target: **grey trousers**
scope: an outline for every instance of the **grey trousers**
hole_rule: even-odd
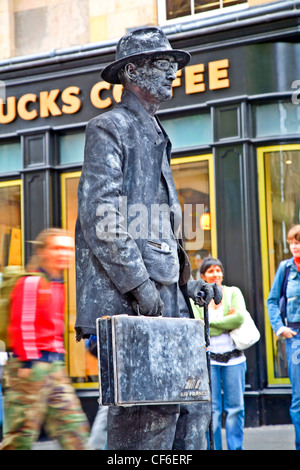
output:
[[[202,450],[206,449],[206,434],[208,430],[211,418],[211,404],[206,402],[204,403],[185,405],[149,405],[125,407],[109,407],[108,416],[108,450]]]

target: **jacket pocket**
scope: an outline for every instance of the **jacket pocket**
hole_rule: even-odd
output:
[[[161,284],[168,285],[178,282],[179,278],[179,260],[177,250],[177,242],[174,240],[168,240],[168,242],[152,240],[147,240],[143,254],[144,263],[151,279]]]

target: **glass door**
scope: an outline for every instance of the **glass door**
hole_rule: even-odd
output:
[[[263,266],[263,281],[265,305],[274,276],[280,262],[285,259],[292,258],[286,239],[287,232],[294,225],[300,223],[300,145],[296,144],[260,148],[257,153],[258,163],[259,189],[262,258]],[[267,359],[269,383],[289,384],[285,351],[285,340],[277,337],[272,331],[269,322],[267,310],[265,307],[266,329]]]

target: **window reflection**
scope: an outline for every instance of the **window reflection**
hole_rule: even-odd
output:
[[[190,15],[192,14],[191,9],[190,0],[168,0],[166,1],[167,13],[167,18],[168,20],[185,16]]]
[[[89,353],[86,347],[85,341],[76,342],[75,335],[76,307],[76,281],[75,258],[73,264],[67,273],[67,312],[66,344],[68,356],[67,357],[68,361],[69,375],[74,383],[81,384],[88,383],[90,384],[98,381],[98,366],[97,359]],[[63,188],[63,211],[64,227],[75,235],[75,228],[77,213],[77,190],[80,176],[78,172],[64,175],[62,180]]]
[[[247,3],[247,0],[166,0],[166,14],[167,20],[173,19],[196,14],[222,8],[236,5],[240,4]]]
[[[220,2],[219,0],[195,0],[194,4],[195,6],[195,13],[201,13],[205,11],[209,11],[221,7]]]
[[[262,104],[253,107],[254,112],[255,132],[255,137],[273,136],[295,134],[299,134],[300,128],[300,107],[295,105],[290,101],[286,102],[281,102]]]
[[[211,219],[210,186],[209,164],[208,159],[187,163],[176,164],[176,159],[173,159],[172,171],[183,214],[187,207],[192,214],[188,214],[183,217],[183,225],[182,231],[183,237],[183,244],[189,256],[193,275],[195,279],[199,279],[199,270],[201,262],[205,256],[212,254]],[[196,231],[196,226],[200,227],[202,232],[202,236],[195,245],[192,250],[188,249],[190,241],[190,233]],[[197,205],[201,207],[201,211],[197,210]],[[183,226],[188,223],[189,227]]]
[[[0,273],[2,274],[4,269],[8,266],[22,266],[22,248],[21,225],[21,185],[16,183],[12,185],[8,183],[3,183],[0,187]]]
[[[1,164],[0,173],[8,173],[18,171],[20,171],[22,167],[22,159],[21,146],[19,142],[15,143],[1,144],[0,148],[0,152]]]
[[[85,135],[84,131],[79,133],[77,133],[62,135],[59,138],[59,156],[60,164],[68,164],[75,163],[83,161],[84,151]]]
[[[172,143],[172,150],[181,149],[195,146],[210,144],[213,139],[210,113],[204,113],[200,114],[195,114],[186,116],[174,117],[168,119],[162,118],[162,124]]]

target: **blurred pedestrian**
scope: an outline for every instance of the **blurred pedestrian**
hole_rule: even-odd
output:
[[[280,263],[275,275],[271,289],[267,301],[268,311],[271,325],[276,335],[286,339],[286,351],[288,367],[288,372],[292,388],[292,399],[290,409],[290,415],[295,428],[295,437],[296,449],[300,451],[300,353],[300,251],[300,225],[295,225],[289,231],[287,235],[287,240],[293,257]],[[284,283],[285,273],[287,274],[285,292],[282,292],[282,287]],[[282,308],[281,297],[284,299],[284,308]]]
[[[37,274],[22,277],[17,282],[11,294],[10,320],[8,328],[9,343],[12,353],[9,358],[4,373],[4,396],[5,434],[0,450],[29,450],[38,438],[43,425],[48,436],[57,440],[63,449],[74,450],[84,449],[89,430],[86,417],[81,408],[80,402],[67,374],[64,361],[65,351],[63,342],[64,328],[64,303],[65,297],[63,279],[63,270],[69,268],[74,252],[74,243],[72,238],[65,230],[55,228],[42,231],[34,243],[34,256],[30,261],[27,269]]]
[[[237,349],[229,334],[231,330],[239,327],[244,322],[244,313],[246,309],[244,298],[239,288],[235,286],[223,286],[224,269],[220,260],[212,258],[205,258],[201,264],[200,271],[203,280],[209,283],[215,283],[223,290],[223,298],[221,303],[217,305],[212,299],[208,307],[210,335],[210,345],[213,421],[215,450],[222,450],[222,439],[221,434],[223,409],[226,415],[225,421],[226,437],[228,450],[243,450],[244,418],[245,412],[244,399],[246,364],[246,358],[243,352]],[[193,305],[195,316],[199,315],[203,317],[202,309]]]

